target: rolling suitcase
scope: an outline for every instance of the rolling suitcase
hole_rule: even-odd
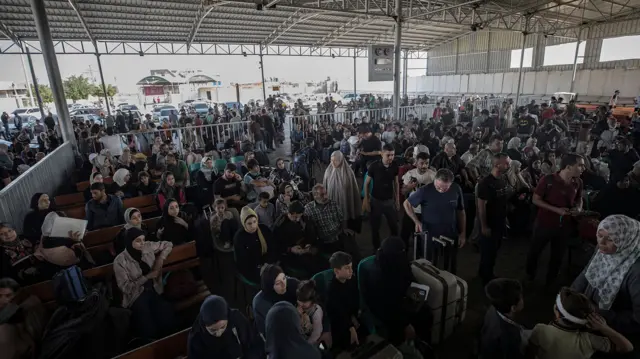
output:
[[[413,252],[414,250],[413,258],[414,260],[418,259],[418,243],[422,243],[422,258],[425,259],[437,267],[439,266],[439,259],[440,255],[448,255],[448,261],[445,261],[445,270],[455,273],[455,270],[452,269],[456,262],[453,256],[457,255],[454,250],[455,243],[452,239],[442,236],[443,237],[434,238],[429,235],[427,231],[416,233],[414,233]]]
[[[399,350],[382,338],[376,335],[369,335],[366,340],[367,341],[351,351],[346,351],[339,354],[335,359],[402,359],[403,357]]]
[[[434,317],[432,331],[431,344],[437,344],[443,341],[452,334],[454,330],[465,318],[467,306],[468,287],[466,281],[446,271],[439,269],[430,262],[424,259],[419,259],[412,262],[412,272],[417,282],[426,285],[430,288],[426,303],[431,310]],[[433,239],[440,241],[440,238]]]

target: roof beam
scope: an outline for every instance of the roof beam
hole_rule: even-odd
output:
[[[16,35],[0,20],[0,34],[2,34],[8,38],[16,45],[20,48],[22,49],[22,43],[18,36]]]
[[[320,13],[305,14],[305,11],[302,9],[298,9],[288,18],[284,21],[272,32],[260,43],[263,45],[270,45],[292,28],[292,27],[313,17],[320,15]]]
[[[188,53],[200,27],[204,20],[208,15],[215,7],[227,4],[227,2],[216,2],[212,4],[210,0],[201,0],[200,6],[197,11],[195,19],[186,42],[187,48]]]
[[[80,11],[77,3],[76,0],[68,0],[69,5],[71,6],[73,10],[76,14],[89,39],[94,46],[95,48],[96,44],[96,40],[92,33],[91,32],[85,20]]]
[[[359,17],[354,18],[331,32],[318,41],[313,45],[314,48],[326,46],[337,39],[360,27],[366,26],[373,23],[378,22],[382,22],[384,19],[371,19]]]

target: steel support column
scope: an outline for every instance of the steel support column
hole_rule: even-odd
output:
[[[487,44],[486,63],[486,73],[490,73],[491,52],[491,47],[492,33],[493,32],[489,31],[487,33]]]
[[[33,107],[35,106],[34,101],[33,95],[31,87],[31,82],[28,77],[23,55],[21,53],[20,57],[24,76],[26,84],[27,84],[27,88],[30,100],[30,106]]]
[[[407,90],[408,70],[408,50],[405,50],[405,56],[403,62],[403,92],[403,97],[408,95],[407,94]]]
[[[518,72],[518,80],[516,94],[516,99],[515,103],[516,109],[519,105],[519,101],[521,84],[522,80],[522,70],[524,58],[524,54],[526,45],[527,32],[523,30],[522,37],[521,55],[520,62]]]
[[[266,86],[264,73],[263,50],[262,45],[260,48],[260,55],[259,53],[260,61],[261,76],[262,82],[262,88],[264,104],[266,105]]]
[[[30,72],[32,79],[32,81],[36,95],[36,97],[40,111],[42,120],[44,120],[45,116],[44,109],[37,79],[33,65],[32,59],[29,47],[25,46],[26,53],[27,55],[27,59],[29,66]]]
[[[353,78],[354,91],[353,89],[354,96],[357,96],[357,73],[356,69],[357,69],[356,63],[357,57],[357,47],[354,51],[353,62],[353,72],[354,80]]]
[[[107,89],[104,79],[104,77],[101,63],[100,54],[97,50],[97,46],[96,48],[96,57],[100,76],[103,93],[105,97],[105,105],[107,109],[107,113],[110,117],[111,116],[111,112]]]
[[[75,149],[76,141],[67,106],[64,91],[63,83],[61,78],[57,59],[45,7],[45,2],[40,0],[31,0],[31,7],[36,27],[44,61],[47,71],[50,85],[53,95],[55,105],[57,110],[58,122],[62,133],[62,137],[65,142],[70,142]]]
[[[577,71],[578,65],[579,48],[580,46],[583,29],[582,26],[579,30],[578,34],[578,38],[576,43],[576,47],[574,56],[573,69],[572,78],[569,92],[573,93],[574,92],[574,88]]]
[[[401,73],[400,62],[402,61],[401,56],[401,49],[402,41],[401,43],[402,31],[402,0],[395,0],[395,25],[396,27],[395,32],[394,55],[394,86],[393,101],[395,117],[397,121],[400,117],[400,89]]]

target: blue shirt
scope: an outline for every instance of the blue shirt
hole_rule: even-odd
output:
[[[414,207],[421,206],[421,218],[423,229],[427,231],[432,236],[439,236],[443,235],[450,236],[458,235],[457,211],[464,211],[464,200],[461,188],[457,183],[452,183],[448,191],[443,193],[439,193],[432,182],[420,188],[409,196],[408,201]]]

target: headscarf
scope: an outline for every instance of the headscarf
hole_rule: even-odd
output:
[[[35,211],[39,211],[39,207],[38,206],[40,197],[46,193],[36,193],[31,197],[30,204],[30,208]]]
[[[243,228],[248,232],[246,226],[246,222],[249,218],[253,216],[257,219],[258,217],[255,211],[246,206],[242,208],[240,216],[241,216],[241,220]],[[266,241],[258,225],[258,227],[256,232],[260,242],[262,255],[266,254],[268,249]]]
[[[93,184],[95,180],[95,176],[99,175],[103,175],[99,172],[92,172],[90,176],[89,181],[91,185]]]
[[[291,303],[285,302],[278,302],[268,312],[266,318],[266,348],[269,355],[269,359],[321,359],[320,352],[311,344],[307,342],[301,330],[301,319],[296,309]]]
[[[125,169],[126,168],[122,168],[117,170],[113,176],[113,180],[118,186],[123,187],[128,183],[125,181],[125,177],[129,174],[129,170]]]
[[[142,230],[134,227],[127,230],[125,237],[125,249],[130,256],[137,262],[141,270],[143,275],[148,274],[151,270],[150,266],[142,260],[142,251],[137,249],[133,248],[133,244],[134,240],[140,236],[144,236],[146,234]]]
[[[598,230],[607,230],[609,239],[613,241],[617,248],[616,252],[612,254],[604,254],[597,250],[585,272],[585,276],[590,286],[594,288],[598,293],[599,300],[598,304],[600,309],[606,310],[610,309],[619,291],[623,281],[628,271],[640,257],[640,222],[624,215],[610,215],[604,219],[599,223]]]
[[[521,162],[513,159],[510,163],[510,167],[507,173],[507,178],[509,183],[516,191],[526,187],[526,188],[530,187],[528,185],[522,176],[521,172],[516,172],[517,169],[521,169]]]
[[[222,297],[215,295],[210,295],[205,299],[200,308],[200,316],[202,319],[202,323],[204,326],[208,326],[212,325],[221,320],[228,320],[228,315],[229,309],[226,300]]]
[[[521,144],[521,139],[518,137],[514,137],[510,139],[507,145],[507,149],[510,149],[519,150],[519,148]]]
[[[131,222],[131,218],[135,212],[139,213],[140,211],[136,208],[131,207],[126,209],[124,215],[125,224],[124,227],[127,230],[131,228],[135,228],[142,229],[141,224],[137,225],[133,225]]]
[[[212,165],[212,168],[207,168],[205,164],[208,161],[213,159],[210,157],[204,156],[201,161],[200,171],[204,174],[205,178],[207,181],[211,181],[212,177],[212,175],[215,171],[215,169]]]
[[[169,172],[164,172],[161,177],[161,182],[159,186],[158,187],[158,191],[156,192],[164,194],[165,198],[172,198],[177,197],[174,195],[178,193],[176,186],[169,186],[167,183],[167,176],[173,173]]]
[[[382,243],[376,254],[376,261],[381,271],[382,278],[385,278],[382,284],[386,291],[392,293],[405,292],[413,279],[410,263],[407,258],[406,248],[403,240],[398,237],[387,237]]]
[[[30,167],[30,166],[25,164],[21,164],[17,166],[17,172],[20,174],[22,174],[27,171]]]
[[[335,202],[341,209],[346,219],[355,219],[360,217],[362,207],[359,188],[353,171],[346,162],[341,151],[334,151],[331,156],[336,158],[341,164],[336,168],[331,164],[326,168],[323,181],[323,185],[327,189],[329,198]]]
[[[531,148],[534,152],[537,156],[538,155],[540,151],[537,147],[538,146],[534,146],[533,143],[535,140],[535,138],[531,137],[528,139],[527,139],[525,147],[527,148]]]
[[[127,148],[125,148],[120,156],[118,160],[118,163],[125,166],[129,166],[129,161],[130,163],[131,157],[130,150]]]

